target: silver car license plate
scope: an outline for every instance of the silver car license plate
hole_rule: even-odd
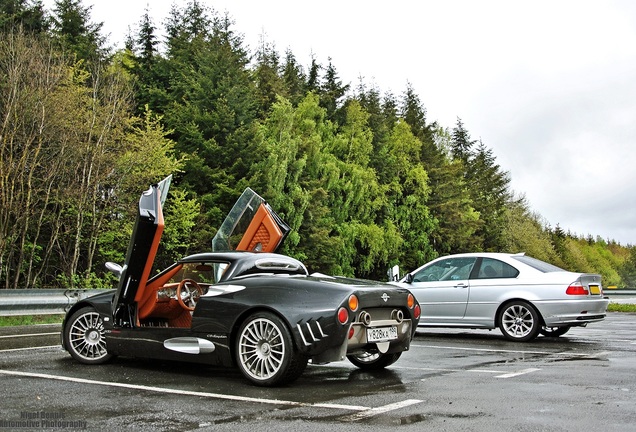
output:
[[[382,342],[397,339],[398,335],[397,327],[395,326],[388,327],[372,328],[367,329],[367,342]]]

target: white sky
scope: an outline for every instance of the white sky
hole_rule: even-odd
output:
[[[546,222],[577,234],[597,236],[636,246],[636,151],[636,2],[628,0],[545,0],[522,1],[500,0],[350,0],[306,2],[297,0],[199,0],[220,13],[228,12],[252,53],[263,35],[282,55],[288,47],[304,67],[309,66],[312,52],[319,63],[327,65],[329,56],[343,82],[356,87],[361,76],[367,85],[375,84],[382,91],[400,95],[410,81],[427,110],[427,118],[451,129],[459,116],[473,139],[481,139],[493,152],[502,168],[510,173],[514,192],[524,193],[533,210],[545,218]],[[92,21],[103,22],[112,44],[119,45],[129,26],[136,26],[148,6],[155,24],[160,30],[174,0],[84,0],[84,5],[92,5]],[[175,1],[182,7],[186,1]],[[54,1],[46,0],[47,8]]]

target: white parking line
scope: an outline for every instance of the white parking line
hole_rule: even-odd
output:
[[[493,352],[513,353],[532,354],[546,355],[555,354],[554,352],[540,351],[518,350],[496,349],[478,348],[460,347],[450,346],[428,345],[411,344],[411,347],[422,348],[444,349],[461,350],[470,351]]]
[[[518,376],[537,371],[541,370],[538,368],[529,368],[517,372],[502,374],[504,375],[499,375],[494,378],[509,378]]]
[[[460,369],[438,368],[416,367],[391,366],[395,369],[412,370],[424,371],[441,372],[464,372],[481,373],[498,374],[502,374],[507,372],[503,371],[480,369]]]
[[[344,418],[344,420],[349,421],[359,421],[374,416],[384,413],[402,408],[423,402],[422,400],[412,399],[386,405],[381,407],[374,408],[354,414],[347,418]]]
[[[148,391],[161,393],[194,396],[236,401],[248,402],[277,405],[324,408],[353,411],[359,411],[363,413],[372,413],[363,417],[363,418],[401,408],[401,407],[410,405],[423,401],[415,400],[408,400],[389,405],[382,407],[374,408],[362,406],[322,403],[308,403],[292,401],[272,399],[256,398],[223,394],[183,390],[141,385],[110,382],[38,373],[3,370],[0,369],[0,374],[63,381],[76,383],[98,385]]]

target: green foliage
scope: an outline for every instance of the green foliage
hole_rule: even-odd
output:
[[[619,270],[623,284],[628,287],[636,287],[636,247],[632,246],[629,250],[629,254],[628,258],[624,260],[623,264],[619,268]]]
[[[636,313],[636,304],[629,304],[615,303],[611,302],[609,303],[607,311],[610,312],[617,312]]]
[[[0,327],[15,326],[29,325],[46,324],[61,324],[64,318],[65,314],[54,314],[50,315],[30,315],[8,316],[4,316],[0,317]]]
[[[399,97],[361,83],[352,97],[349,84],[342,82],[330,58],[325,68],[314,56],[305,72],[288,49],[283,59],[264,38],[254,54],[248,52],[228,15],[221,15],[196,0],[174,6],[165,23],[166,44],[160,45],[147,10],[141,18],[138,34],[129,36],[125,49],[109,57],[96,25],[80,0],[56,0],[51,30],[45,26],[41,7],[17,0],[0,1],[0,116],[4,119],[0,131],[0,285],[4,287],[37,286],[111,286],[114,278],[103,270],[103,261],[124,262],[140,192],[169,174],[175,175],[165,210],[166,227],[155,267],[164,267],[183,254],[206,250],[224,216],[247,185],[265,197],[292,229],[282,251],[303,260],[312,271],[384,280],[387,267],[397,264],[408,271],[439,255],[472,251],[523,252],[573,271],[601,273],[605,285],[636,286],[636,253],[633,248],[591,237],[579,238],[558,227],[550,229],[522,198],[513,198],[509,174],[501,169],[491,148],[473,139],[460,118],[452,129],[427,121],[425,107],[410,83]]]

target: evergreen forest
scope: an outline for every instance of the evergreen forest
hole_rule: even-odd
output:
[[[264,38],[254,50],[248,49],[231,16],[212,10],[196,0],[176,3],[158,28],[147,10],[119,48],[109,47],[101,32],[103,23],[93,22],[90,9],[80,0],[56,0],[50,11],[38,0],[0,0],[0,288],[111,288],[115,278],[104,270],[106,260],[123,263],[141,192],[171,173],[174,177],[165,209],[166,227],[155,267],[161,269],[183,255],[210,250],[212,237],[241,192],[248,186],[262,195],[293,229],[280,252],[301,259],[311,271],[386,281],[386,270],[397,263],[404,273],[436,257],[465,251],[521,252],[573,271],[601,273],[604,286],[636,286],[636,247],[547,224],[520,192],[511,190],[509,173],[502,169],[488,144],[472,138],[460,117],[452,126],[429,121],[424,103],[408,81],[399,95],[362,82],[344,84],[330,58],[322,62],[314,55],[306,64],[290,51],[280,52]]]

